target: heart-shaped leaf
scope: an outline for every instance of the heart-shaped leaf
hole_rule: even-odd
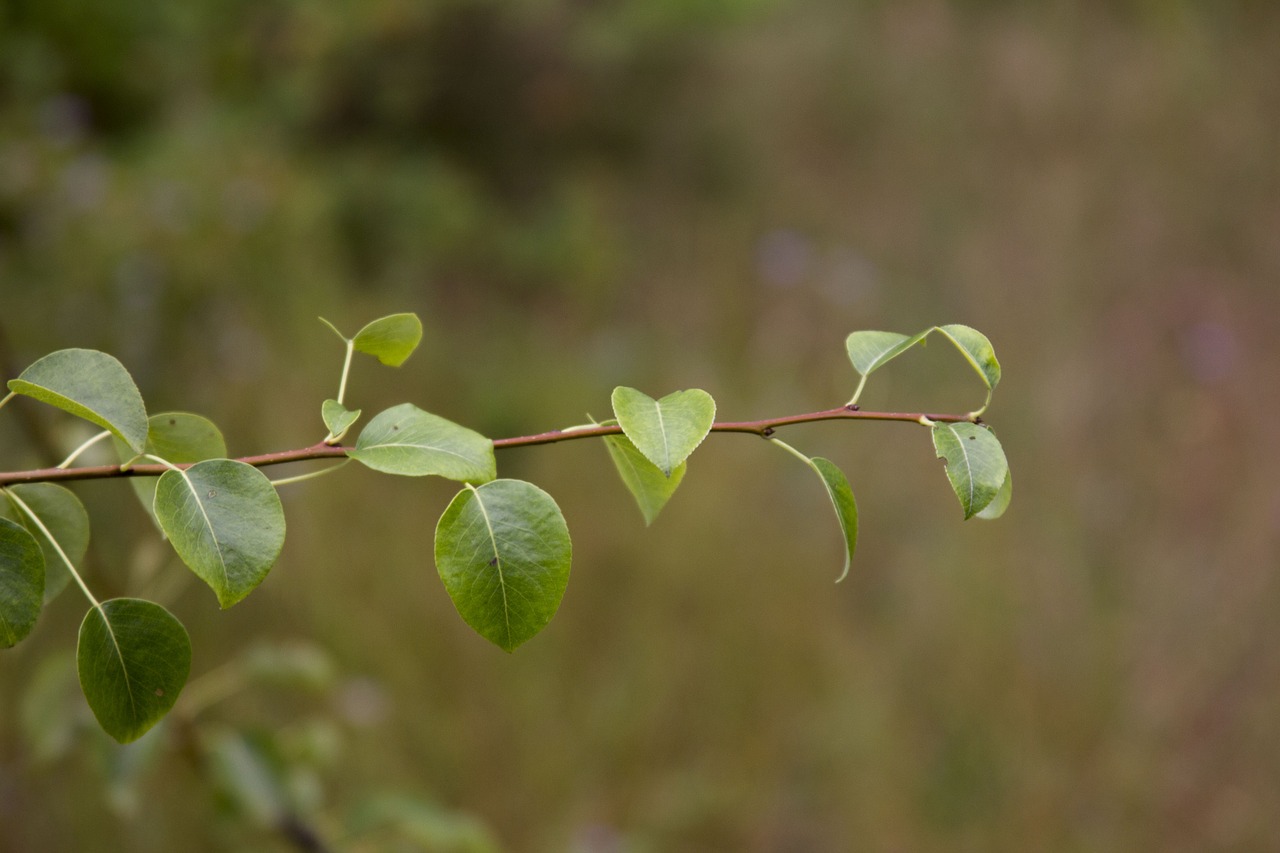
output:
[[[567,526],[554,498],[528,482],[505,479],[462,490],[444,511],[436,530],[435,557],[441,580],[463,620],[484,637],[509,652],[541,631],[559,608],[569,578],[572,548]]]
[[[49,354],[34,363],[8,384],[11,391],[29,396],[92,422],[112,432],[137,453],[143,452],[147,436],[147,417],[141,396],[129,373],[119,361],[106,353],[85,349],[66,349]]]
[[[64,487],[50,483],[12,485],[4,490],[9,500],[0,504],[0,516],[7,516],[27,529],[37,542],[43,553],[45,567],[43,600],[47,604],[67,586],[71,576],[65,564],[68,559],[72,565],[79,565],[87,551],[90,535],[89,518],[83,505],[74,493]],[[35,514],[39,525],[28,514]]]
[[[139,599],[119,598],[104,602],[89,611],[81,625],[77,651],[77,662],[82,691],[101,727],[119,743],[135,741],[164,716],[173,707],[189,675],[191,650],[188,634],[180,622],[159,604]]]
[[[355,350],[377,357],[384,365],[399,366],[413,353],[422,338],[423,328],[419,319],[414,313],[399,313],[374,320],[361,329],[352,340]]]
[[[219,429],[211,420],[195,414],[182,412],[170,412],[151,416],[148,420],[148,436],[144,451],[174,464],[185,464],[227,457],[225,441]],[[146,511],[154,518],[154,498],[158,477],[130,477],[131,485]],[[122,462],[128,462],[134,455],[129,448],[117,439],[116,448]]]
[[[605,445],[624,484],[634,497],[648,525],[652,523],[680,484],[687,468],[687,461],[676,466],[669,477],[640,452],[627,436],[605,436]]]
[[[993,503],[1005,483],[1009,470],[1003,449],[993,432],[988,428],[970,423],[936,423],[931,430],[937,456],[945,460],[947,476],[962,506],[965,519],[969,519]]]
[[[41,610],[45,578],[44,558],[37,540],[22,526],[7,519],[0,519],[0,648],[10,648],[27,636],[33,628]]]
[[[285,519],[279,496],[268,478],[256,468],[235,460],[217,459],[199,462],[186,470],[171,470],[162,475],[156,488],[154,513],[182,561],[213,589],[224,610],[242,599],[264,580],[284,545]]]
[[[386,473],[411,476],[436,475],[459,481],[478,483],[493,480],[496,476],[496,462],[491,440],[469,429],[405,403],[386,410],[373,418],[361,432],[354,447],[347,455],[371,468]]]
[[[641,453],[668,477],[698,446],[709,432],[714,422],[716,408],[714,400],[707,392],[697,389],[678,391],[656,400],[633,388],[618,386],[612,393],[612,404],[614,413],[625,435]]]
[[[858,512],[855,499],[848,481],[841,469],[829,460],[821,457],[811,457],[810,464],[823,481],[841,527],[845,545],[845,564],[836,582],[842,581],[848,574],[856,548],[858,533]]]
[[[326,399],[322,405],[322,418],[329,432],[326,443],[337,443],[358,419],[362,413],[361,409],[349,410],[334,399]]]

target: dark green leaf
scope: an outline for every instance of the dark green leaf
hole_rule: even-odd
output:
[[[151,416],[148,420],[148,436],[144,452],[161,458],[173,464],[184,464],[227,457],[225,441],[218,427],[209,419],[191,413],[170,412]],[[148,513],[154,518],[154,498],[158,477],[131,477],[130,481],[135,493]],[[116,448],[122,462],[130,461],[136,455],[117,438]]]
[[[29,396],[92,422],[112,432],[137,453],[142,453],[147,437],[147,417],[142,399],[129,373],[117,359],[105,353],[84,349],[66,349],[49,354],[28,367],[18,378],[8,382],[11,391]]]
[[[241,600],[264,579],[280,553],[285,539],[285,518],[277,492],[263,472],[244,463],[227,459],[202,461],[183,471],[171,470],[162,475],[156,488],[155,511],[162,528],[183,561],[214,590],[223,609]]]
[[[64,487],[51,483],[18,484],[7,488],[9,500],[0,504],[0,515],[9,517],[26,528],[40,545],[45,562],[44,602],[48,603],[66,587],[71,577],[62,554],[74,565],[80,565],[87,550],[90,537],[89,519],[83,505],[73,493]],[[34,513],[41,523],[37,525],[20,507],[19,501]],[[51,534],[57,545],[45,535],[41,525]]]
[[[496,476],[496,462],[491,440],[471,430],[406,403],[391,408],[374,417],[361,433],[349,456],[371,468],[386,473],[411,476],[436,475],[459,481],[478,483],[493,480]]]
[[[713,399],[707,392],[697,389],[678,391],[656,400],[633,388],[619,386],[612,393],[612,404],[615,415],[623,431],[637,449],[668,477],[703,441],[714,423],[716,407]]]
[[[435,555],[438,572],[461,617],[477,632],[509,652],[542,630],[558,609],[568,581],[571,559],[571,543],[566,523],[556,503],[546,492],[527,482],[505,479],[461,491],[444,511],[436,530]]]
[[[384,317],[373,321],[360,330],[352,340],[355,350],[377,357],[384,365],[399,366],[410,356],[417,347],[422,337],[423,329],[418,317],[411,313],[401,313]]]
[[[38,543],[25,527],[6,519],[0,519],[0,648],[10,648],[27,636],[34,627],[41,610],[45,578],[44,558]]]
[[[971,423],[936,423],[932,429],[933,442],[938,456],[945,460],[947,476],[962,506],[965,519],[970,518],[982,511],[994,501],[1005,483],[1009,468],[1001,445],[990,429]]]
[[[666,475],[637,449],[631,441],[624,436],[605,436],[605,445],[624,484],[634,497],[648,525],[652,523],[680,484],[686,471],[687,462],[683,462],[674,468],[670,477]]]
[[[188,634],[180,622],[161,606],[145,600],[120,598],[104,602],[89,611],[81,625],[77,653],[77,662],[81,686],[89,705],[102,728],[117,741],[126,743],[137,739],[169,712],[186,682],[190,670],[191,650]]]

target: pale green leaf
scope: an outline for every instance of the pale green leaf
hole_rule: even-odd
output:
[[[841,527],[845,545],[845,564],[837,582],[843,580],[848,574],[856,548],[858,533],[858,512],[856,502],[849,483],[841,469],[829,460],[821,457],[812,457],[809,462],[823,481]]]
[[[1009,506],[1012,496],[1012,475],[1010,470],[1006,475],[1003,483],[995,498],[986,507],[976,514],[976,517],[986,520],[993,520],[1002,516]]]
[[[58,760],[71,753],[76,745],[77,735],[84,725],[83,714],[84,704],[77,677],[74,649],[61,649],[42,655],[22,691],[19,718],[22,741],[34,765],[41,766]]]
[[[202,461],[183,471],[171,470],[162,475],[156,488],[155,515],[182,561],[213,589],[224,609],[241,600],[264,579],[280,553],[285,539],[285,518],[277,492],[265,474],[248,464],[228,459]]]
[[[67,349],[54,352],[38,360],[7,384],[11,391],[29,396],[92,422],[112,432],[136,452],[141,453],[147,439],[147,417],[142,398],[131,376],[119,361],[106,353],[85,349]]]
[[[618,386],[612,393],[612,404],[614,413],[624,433],[637,449],[668,477],[699,445],[709,432],[714,422],[716,408],[714,400],[707,392],[697,389],[678,391],[656,400],[633,388]]]
[[[219,428],[211,421],[203,416],[184,412],[169,412],[151,416],[148,420],[148,436],[144,452],[161,458],[173,464],[185,464],[227,457],[227,447]],[[154,519],[154,498],[158,477],[130,477],[131,486],[146,510]],[[116,448],[122,462],[129,462],[136,456],[129,448],[117,439]]]
[[[329,436],[326,441],[340,439],[360,417],[362,409],[350,410],[334,399],[327,399],[322,404],[322,418],[329,432]]]
[[[223,730],[212,733],[205,741],[208,757],[208,768],[211,779],[241,815],[260,826],[277,827],[285,820],[292,809],[284,770],[278,757],[265,738],[248,736],[238,731]]]
[[[411,476],[436,475],[459,481],[478,483],[493,480],[496,476],[496,462],[491,440],[471,430],[406,403],[388,409],[376,416],[365,426],[348,456],[371,468],[386,473]]]
[[[851,362],[858,373],[864,377],[923,340],[931,330],[926,330],[915,335],[909,336],[897,333],[880,331],[855,331],[846,338],[846,349]]]
[[[976,330],[964,325],[952,324],[936,328],[959,349],[969,363],[981,377],[989,390],[994,389],[1001,379],[1001,369],[993,348],[987,337]]]
[[[993,503],[1004,484],[1009,470],[1006,458],[1000,443],[992,431],[980,425],[969,423],[936,423],[931,430],[936,454],[945,461],[947,476],[962,506],[966,520],[972,517]]]
[[[160,605],[140,599],[119,598],[107,601],[91,609],[82,622],[77,651],[77,663],[82,690],[99,724],[111,737],[122,743],[133,742],[169,712],[186,682],[190,670],[191,648],[187,632],[178,620]]]
[[[384,793],[370,796],[355,807],[346,823],[349,835],[360,842],[353,847],[370,850],[411,852],[446,851],[450,853],[498,853],[502,849],[490,830],[476,818],[468,814],[451,811],[435,803],[421,801],[400,793]]]
[[[27,636],[34,627],[41,610],[45,578],[45,563],[39,544],[26,528],[7,519],[0,519],[0,648],[10,648]]]
[[[48,603],[66,587],[71,577],[59,549],[73,565],[79,565],[87,552],[90,536],[90,523],[86,510],[74,493],[62,486],[50,483],[12,485],[5,490],[10,493],[10,500],[0,503],[0,516],[8,517],[25,527],[38,542],[44,555],[45,573],[43,602]],[[41,523],[35,524],[20,507],[19,501],[34,513]],[[49,532],[56,544],[40,529],[41,525]]]
[[[569,579],[572,548],[567,526],[557,504],[546,492],[527,482],[504,479],[461,491],[445,510],[436,529],[435,562],[443,584],[463,620],[484,637],[509,652],[541,631],[557,611]]]
[[[628,438],[624,436],[605,436],[604,443],[624,484],[634,497],[648,525],[652,523],[682,481],[687,467],[687,462],[683,462],[674,469],[669,477],[641,453]]]
[[[413,353],[422,338],[423,328],[419,319],[414,313],[400,313],[374,320],[361,329],[352,340],[355,350],[377,357],[384,365],[399,366]]]

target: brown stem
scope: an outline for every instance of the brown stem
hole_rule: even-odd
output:
[[[923,423],[928,421],[953,423],[976,421],[971,414],[940,414],[863,411],[848,406],[824,411],[750,421],[716,422],[711,426],[711,432],[732,432],[752,434],[767,438],[779,427],[803,423],[831,420],[872,420]],[[115,465],[36,469],[26,471],[0,472],[0,486],[27,483],[50,482],[142,476],[159,476],[169,468],[158,464],[138,464],[125,470]],[[493,441],[495,449],[547,444],[578,439],[622,434],[621,426],[611,425],[568,430],[558,430],[523,436],[497,439]],[[346,457],[350,447],[320,444],[298,449],[244,457],[235,460],[257,467],[320,459]],[[181,464],[173,467],[188,468],[190,464]]]

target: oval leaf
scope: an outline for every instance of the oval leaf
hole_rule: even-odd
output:
[[[399,366],[413,353],[422,338],[423,328],[419,319],[414,313],[399,313],[372,321],[358,332],[352,342],[355,350],[377,357],[382,364],[390,366]]]
[[[77,651],[77,662],[81,686],[89,705],[102,728],[119,743],[133,742],[161,719],[173,706],[186,682],[190,670],[191,650],[188,634],[180,622],[164,608],[152,602],[138,599],[119,598],[107,601],[91,609],[82,622]]]
[[[964,355],[966,359],[982,378],[989,391],[995,388],[1001,377],[1001,370],[992,346],[987,337],[976,330],[964,325],[953,324],[939,327],[939,331],[950,340]]]
[[[202,461],[183,471],[171,470],[161,476],[156,489],[154,513],[182,561],[213,589],[224,609],[241,600],[265,578],[284,545],[285,519],[279,496],[267,477],[256,468],[232,459]]]
[[[329,433],[325,443],[336,442],[340,440],[361,415],[362,410],[349,410],[335,400],[327,398],[322,405],[322,418]]]
[[[668,477],[698,446],[709,432],[714,422],[716,408],[714,400],[707,392],[697,389],[678,391],[656,400],[633,388],[618,386],[612,393],[612,404],[614,413],[623,431],[638,450]]]
[[[491,481],[496,477],[496,464],[492,441],[478,433],[406,403],[389,409],[374,417],[362,431],[354,447],[347,455],[373,469],[386,473],[410,476],[436,475],[459,481],[478,483]]]
[[[924,339],[931,330],[926,330],[911,336],[891,332],[875,331],[855,331],[846,338],[846,349],[850,360],[858,373],[864,377]]]
[[[848,481],[841,469],[829,460],[821,457],[812,457],[809,462],[823,481],[841,527],[846,548],[846,558],[843,570],[837,580],[842,581],[848,574],[856,547],[858,534],[858,512],[855,499]]]
[[[219,429],[211,420],[195,414],[182,412],[170,412],[151,416],[148,420],[148,436],[144,451],[175,464],[184,464],[227,457],[225,441]],[[154,497],[158,477],[131,477],[130,482],[135,493],[148,513],[154,518]],[[116,440],[117,452],[123,463],[133,459],[135,455],[123,442]]]
[[[436,530],[435,557],[439,575],[460,616],[479,634],[509,652],[541,631],[558,609],[568,581],[571,561],[571,543],[567,526],[557,504],[546,492],[527,482],[505,479],[461,491],[444,511]]]
[[[624,484],[634,497],[648,525],[652,523],[680,484],[687,468],[687,463],[683,462],[674,468],[670,477],[665,474],[638,450],[626,436],[605,436],[605,445]]]
[[[37,540],[22,526],[7,519],[0,519],[0,648],[10,648],[27,636],[33,628],[41,610],[45,578],[44,558]]]
[[[990,429],[971,423],[936,423],[931,430],[937,455],[945,461],[947,476],[963,508],[967,520],[983,510],[993,502],[1004,485],[1009,470],[1006,458],[999,441]]]
[[[41,547],[45,568],[43,601],[47,604],[66,587],[71,577],[62,555],[74,565],[79,565],[87,551],[90,535],[90,523],[86,510],[74,493],[64,487],[50,483],[16,485],[8,488],[10,500],[0,505],[0,516],[8,516],[27,529]],[[40,521],[40,525],[35,524],[20,506],[25,505]],[[56,546],[41,528],[41,524],[56,541]]]
[[[129,373],[119,361],[106,353],[85,349],[67,349],[54,352],[36,361],[16,379],[9,381],[8,386],[12,391],[29,396],[92,422],[112,432],[137,453],[143,452],[147,436],[147,417],[141,396]]]

